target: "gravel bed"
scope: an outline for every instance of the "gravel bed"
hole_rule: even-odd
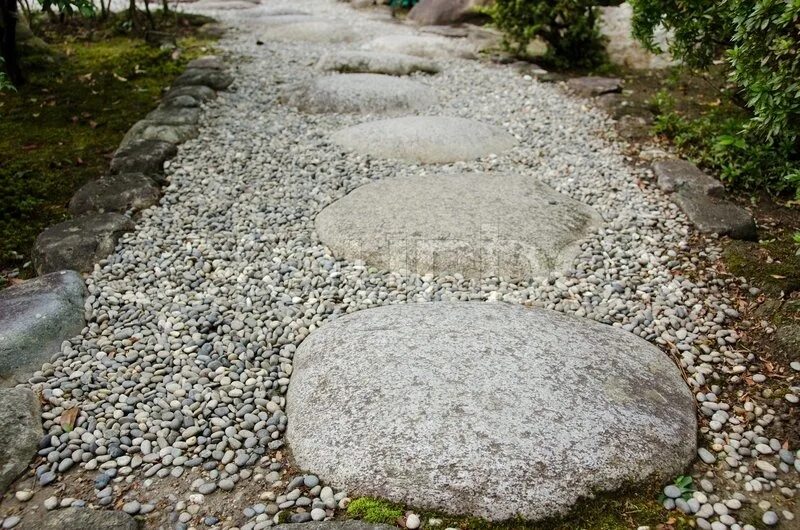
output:
[[[208,106],[199,138],[184,143],[166,169],[170,182],[159,205],[144,212],[135,231],[122,237],[116,253],[98,265],[88,281],[87,327],[31,380],[44,398],[44,429],[51,435],[43,445],[37,475],[43,484],[76,465],[119,482],[192,473],[192,495],[233,489],[282,447],[287,418],[283,411],[295,348],[309,333],[337,315],[385,304],[445,300],[498,301],[546,307],[619,326],[659,345],[679,363],[696,395],[703,422],[700,458],[709,465],[724,459],[688,503],[679,497],[664,504],[698,514],[698,527],[736,527],[736,508],[756,490],[785,488],[787,497],[795,492],[800,459],[766,434],[776,415],[747,397],[724,394],[727,385],[750,373],[753,356],[736,347],[737,337],[729,322],[738,316],[726,289],[732,279],[716,274],[712,266],[721,253],[718,241],[694,238],[681,212],[653,187],[650,173],[629,166],[620,146],[605,138],[609,120],[582,101],[567,97],[558,86],[539,83],[510,69],[460,59],[438,60],[444,70],[436,76],[417,74],[410,77],[433,88],[441,100],[433,112],[478,120],[505,128],[520,141],[512,151],[473,162],[427,167],[348,154],[327,140],[330,133],[380,116],[301,114],[277,102],[282,87],[321,75],[312,67],[325,51],[356,48],[358,44],[256,43],[260,33],[248,10],[216,14],[242,29],[227,36],[221,46],[237,60],[233,87]],[[526,282],[393,273],[334,259],[315,237],[313,219],[324,206],[374,178],[470,171],[523,172],[595,208],[608,222],[587,240],[569,273]],[[279,508],[295,511],[302,492],[308,518],[327,516],[345,499],[344,493],[299,484],[287,489]],[[285,5],[330,16],[354,17],[375,32],[409,32],[407,28],[372,20],[335,3],[300,1]],[[244,514],[243,528],[263,528],[273,521],[265,506],[252,506]],[[63,412],[74,406],[81,408],[76,428],[67,434],[58,422]],[[741,493],[713,493],[730,478]],[[127,513],[139,513],[146,502],[123,505]],[[788,516],[763,505],[764,518]],[[199,514],[182,512],[178,527]],[[109,481],[99,477],[98,492],[106,489]]]

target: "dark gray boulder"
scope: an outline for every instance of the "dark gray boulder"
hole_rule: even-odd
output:
[[[118,212],[122,213],[141,210],[157,204],[160,196],[160,190],[152,179],[141,173],[120,173],[122,174],[111,175],[89,182],[78,190],[73,196],[69,204],[69,211],[76,216],[91,212]]]
[[[58,352],[63,341],[79,334],[85,325],[84,314],[85,285],[80,275],[74,271],[65,270],[44,275],[0,291],[0,386],[12,385],[26,379],[54,354]]]
[[[68,508],[37,514],[29,514],[22,522],[20,528],[24,530],[137,530],[139,524],[133,517],[122,511],[102,510],[95,510],[88,508]]]
[[[43,435],[40,406],[38,399],[34,393],[27,389],[21,388],[0,389],[0,497],[9,486],[28,466],[38,449],[38,445]]]
[[[135,123],[129,130],[124,137],[120,145],[121,148],[126,147],[133,142],[139,140],[157,140],[174,144],[179,144],[195,137],[198,133],[197,126],[192,124],[176,125],[169,125],[155,122],[145,119]]]
[[[199,85],[192,85],[188,86],[176,86],[171,88],[165,95],[162,101],[162,103],[181,96],[190,96],[202,102],[208,101],[216,98],[216,92],[207,86]]]
[[[149,113],[145,118],[151,122],[166,125],[193,125],[198,123],[201,115],[201,109],[194,107],[178,107],[166,105],[157,108]]]
[[[143,173],[149,175],[157,182],[161,184],[165,182],[162,174],[164,162],[177,154],[177,148],[173,143],[155,139],[132,141],[116,152],[110,166],[111,174],[128,173]]]
[[[607,94],[622,92],[622,87],[621,80],[618,78],[587,76],[583,77],[572,78],[567,81],[567,85],[570,90],[577,95],[584,97],[595,97]]]
[[[724,188],[720,182],[704,173],[691,163],[678,159],[659,160],[653,164],[653,170],[657,178],[658,186],[664,191],[670,194],[673,201],[682,209],[689,219],[701,232],[718,234],[736,239],[753,240],[757,239],[757,229],[751,214],[744,208],[724,199]]]
[[[206,68],[195,68],[193,69],[188,69],[174,81],[173,86],[179,87],[182,86],[206,86],[215,90],[224,90],[228,88],[233,81],[232,77],[226,73],[217,70]]]
[[[60,223],[47,228],[36,239],[32,255],[34,267],[39,275],[60,270],[75,270],[81,272],[90,272],[96,262],[105,258],[114,251],[117,242],[121,235],[134,229],[134,222],[125,215],[110,212],[87,215]]]
[[[225,65],[222,59],[218,56],[208,55],[193,60],[188,63],[187,69],[202,69],[223,70],[225,69]]]

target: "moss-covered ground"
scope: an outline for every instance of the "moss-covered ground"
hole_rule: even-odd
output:
[[[197,28],[210,20],[204,17],[181,15],[163,16],[160,12],[157,16],[159,30],[176,34],[177,48],[160,47],[147,44],[142,36],[125,32],[126,22],[123,16],[113,16],[105,21],[72,19],[66,23],[39,20],[33,31],[50,45],[52,53],[22,57],[27,83],[14,92],[0,92],[0,188],[4,193],[0,204],[0,288],[9,272],[17,270],[22,277],[30,275],[30,267],[25,267],[34,239],[43,228],[67,218],[66,206],[72,194],[83,184],[104,174],[112,154],[129,127],[155,107],[164,89],[183,71],[188,61],[211,50],[214,41],[200,35]]]

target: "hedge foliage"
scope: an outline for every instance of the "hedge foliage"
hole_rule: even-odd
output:
[[[631,0],[634,13],[633,24],[635,36],[652,49],[656,48],[653,39],[654,31],[661,25],[674,33],[669,52],[690,66],[704,68],[710,66],[716,59],[723,58],[729,67],[731,80],[741,91],[741,95],[753,114],[748,128],[770,143],[796,142],[800,136],[800,0],[724,0],[717,2],[702,0]]]
[[[541,39],[548,45],[548,53],[546,59],[560,66],[590,67],[602,64],[604,57],[604,45],[597,26],[598,14],[595,1],[583,0],[497,0],[489,11],[497,27],[504,32],[507,45],[522,56],[530,42],[537,38]]]

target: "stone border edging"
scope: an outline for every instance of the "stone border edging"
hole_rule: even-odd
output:
[[[130,215],[157,204],[161,195],[160,186],[167,183],[163,175],[164,163],[177,154],[177,145],[197,136],[203,103],[216,97],[216,92],[227,89],[233,81],[221,59],[216,56],[205,56],[189,62],[185,71],[174,82],[158,106],[143,119],[135,123],[124,137],[110,164],[109,174],[86,184],[75,193],[69,204],[69,211],[77,217],[46,228],[36,239],[32,253],[34,269],[38,275],[61,270],[73,270],[83,273],[90,272],[94,264],[113,252],[119,237],[135,227]]]

